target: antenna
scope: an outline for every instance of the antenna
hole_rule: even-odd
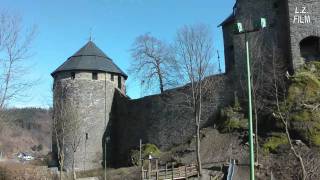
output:
[[[89,41],[92,41],[92,28],[93,30],[92,26],[90,29],[89,36]]]
[[[219,65],[219,69],[218,70],[221,75],[222,70],[221,70],[220,57],[218,49],[217,51],[218,61]]]

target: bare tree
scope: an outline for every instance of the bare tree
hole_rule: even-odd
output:
[[[203,98],[210,98],[210,93],[214,88],[214,83],[213,78],[208,77],[213,67],[211,63],[213,55],[213,42],[212,37],[210,33],[209,27],[204,25],[195,25],[191,26],[185,26],[178,31],[176,40],[175,45],[176,53],[177,65],[179,65],[179,80],[191,83],[190,84],[190,92],[186,99],[193,113],[193,116],[196,128],[196,152],[199,174],[201,177],[202,171],[200,151],[200,133],[202,113],[203,103]]]
[[[288,122],[290,119],[290,115],[293,109],[292,105],[290,105],[287,101],[286,94],[287,96],[288,90],[287,92],[288,83],[286,82],[286,78],[285,74],[286,70],[285,67],[277,62],[278,59],[276,57],[277,52],[273,49],[272,67],[271,71],[272,75],[270,79],[270,83],[272,86],[272,91],[269,92],[275,103],[274,105],[275,107],[274,111],[273,116],[281,121],[284,127],[285,132],[291,149],[294,155],[299,162],[301,167],[302,172],[301,179],[306,180],[307,176],[307,172],[306,170],[304,161],[301,154],[298,151],[293,144],[292,139],[290,135],[289,129]]]
[[[136,39],[131,50],[131,55],[134,61],[131,65],[130,73],[136,77],[141,80],[141,84],[147,86],[145,87],[149,89],[153,84],[157,83],[161,93],[169,86],[172,85],[172,73],[173,73],[172,69],[174,64],[174,60],[172,51],[168,45],[154,37],[149,34],[145,34],[138,37]]]
[[[83,137],[83,134],[81,130],[82,124],[79,118],[78,113],[75,107],[73,102],[68,97],[69,86],[64,86],[60,83],[56,83],[54,89],[55,93],[54,104],[53,129],[56,142],[58,158],[60,167],[60,179],[62,179],[62,172],[64,169],[65,155],[66,147],[70,146],[73,154],[72,159],[72,166],[73,178],[76,179],[75,166],[75,154],[79,147],[81,141]]]
[[[15,98],[20,95],[26,87],[30,87],[33,83],[22,78],[24,73],[26,73],[26,69],[24,64],[27,59],[31,56],[30,51],[30,47],[35,36],[35,27],[31,27],[30,30],[27,30],[23,27],[21,18],[17,16],[11,15],[5,12],[0,12],[0,109],[2,109],[6,106],[9,101]]]
[[[69,117],[69,125],[68,123],[69,136],[71,143],[71,148],[73,153],[72,162],[73,179],[76,180],[75,163],[75,153],[78,151],[80,143],[82,140],[84,132],[83,134],[81,130],[83,124],[82,121],[80,121],[78,114],[78,113],[74,108],[70,108],[71,106],[69,107],[68,112],[69,113],[70,113],[68,117]]]

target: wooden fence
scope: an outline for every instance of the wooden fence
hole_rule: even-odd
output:
[[[197,166],[193,164],[177,167],[174,166],[174,163],[171,163],[170,169],[167,163],[163,169],[159,168],[158,164],[158,160],[156,158],[155,166],[153,169],[151,160],[148,160],[148,167],[146,170],[142,165],[141,170],[141,179],[144,180],[148,180],[152,179],[157,180],[169,180],[186,179],[190,177],[197,176],[198,174]]]

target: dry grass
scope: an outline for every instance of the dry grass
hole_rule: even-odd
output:
[[[140,180],[140,169],[137,167],[130,167],[126,168],[112,169],[107,169],[106,173],[106,177],[107,179],[118,180]],[[104,179],[104,170],[102,169],[94,169],[96,170],[91,170],[83,172],[78,172],[77,175],[78,178],[93,177],[97,177],[100,179]]]
[[[45,166],[41,166],[27,165],[18,163],[4,162],[0,162],[0,180],[9,180],[13,179],[26,180],[53,180],[58,179],[58,177],[51,173],[47,167]]]
[[[0,162],[0,180],[54,180],[58,180],[59,178],[58,174],[53,173],[45,166],[38,166],[29,164],[25,164],[10,162]],[[127,168],[111,169],[107,169],[106,176],[107,174],[107,179],[118,180],[139,180],[140,175],[140,171],[138,167],[129,167]],[[96,177],[100,179],[104,179],[104,169],[97,169],[93,170],[79,172],[77,174],[77,178]],[[63,177],[64,180],[72,180],[72,174],[70,173],[68,174],[64,172]]]

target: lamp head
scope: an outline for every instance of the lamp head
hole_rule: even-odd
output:
[[[235,30],[237,33],[241,33],[245,31],[244,30],[242,23],[239,22],[235,24]]]
[[[259,20],[254,23],[254,28],[257,29],[263,29],[267,27],[267,22],[266,18],[260,18]]]

